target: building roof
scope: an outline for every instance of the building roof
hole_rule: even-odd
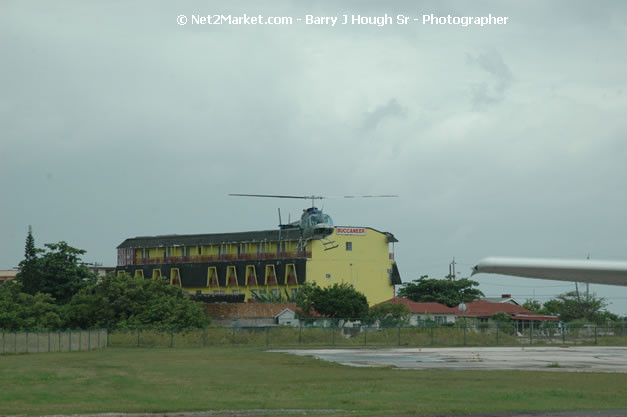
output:
[[[398,297],[385,301],[380,304],[405,304],[409,308],[410,312],[417,314],[450,314],[455,315],[458,311],[454,308],[452,308],[442,304],[434,302],[415,302],[405,298]]]
[[[455,308],[449,307],[440,303],[432,302],[423,303],[421,302],[414,302],[408,299],[398,297],[386,301],[381,304],[388,303],[403,304],[407,305],[410,311],[415,314],[452,314],[463,317],[490,317],[495,314],[500,313],[505,313],[511,315],[513,319],[520,320],[527,320],[560,321],[557,317],[549,315],[544,315],[533,312],[515,304],[509,303],[496,303],[484,300],[480,300],[469,303],[465,303],[467,308],[466,312],[462,312]]]
[[[127,239],[118,246],[118,249],[127,248],[139,248],[156,247],[179,246],[213,245],[217,244],[241,242],[250,242],[279,241],[279,231],[283,240],[297,240],[300,236],[300,230],[296,228],[290,229],[240,232],[228,233],[201,234],[185,235],[175,235],[141,236]]]
[[[498,313],[504,313],[512,315],[513,318],[521,320],[536,320],[559,321],[557,317],[548,315],[544,315],[533,312],[521,306],[509,303],[496,303],[485,300],[478,300],[470,303],[466,303],[467,308],[465,312],[458,312],[458,316],[471,317],[489,317]]]
[[[185,246],[210,245],[233,243],[250,242],[279,241],[279,236],[281,240],[297,240],[301,237],[300,229],[296,228],[291,228],[287,229],[279,229],[255,231],[224,233],[181,235],[174,234],[170,235],[146,236],[142,236],[126,239],[117,247],[118,249],[131,248],[141,248],[162,247]],[[398,242],[390,232],[381,232],[375,229],[367,228],[385,235],[388,242]]]
[[[517,301],[510,297],[486,297],[481,299],[483,300],[494,303],[508,303],[518,305],[520,305]]]
[[[17,273],[19,273],[19,269],[12,269],[10,270],[0,270],[0,280],[7,280],[12,279],[16,277]]]

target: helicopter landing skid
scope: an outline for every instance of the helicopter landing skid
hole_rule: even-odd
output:
[[[340,245],[336,244],[338,243],[325,238],[321,238],[323,239],[320,239],[325,251],[328,250],[330,250],[338,247]]]

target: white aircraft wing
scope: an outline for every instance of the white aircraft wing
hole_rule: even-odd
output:
[[[483,259],[473,267],[472,275],[480,273],[490,273],[523,277],[553,280],[585,282],[589,283],[627,286],[627,262],[592,260],[577,260],[530,258],[487,257]]]

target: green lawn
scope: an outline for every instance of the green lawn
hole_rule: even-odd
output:
[[[575,373],[508,371],[413,371],[384,368],[353,368],[312,359],[277,353],[268,353],[258,348],[230,347],[214,347],[203,349],[133,349],[111,348],[99,351],[0,356],[0,415],[27,415],[117,412],[160,412],[175,411],[273,409],[342,410],[332,414],[340,416],[465,413],[551,410],[627,409],[627,374]]]

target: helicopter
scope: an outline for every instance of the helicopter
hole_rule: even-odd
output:
[[[248,197],[274,198],[295,199],[302,199],[311,200],[311,207],[303,210],[300,220],[282,225],[279,209],[279,226],[280,230],[286,229],[299,228],[301,236],[299,242],[299,248],[303,246],[306,241],[310,239],[320,239],[326,250],[335,248],[339,245],[327,238],[334,232],[334,227],[332,218],[314,205],[316,200],[332,198],[388,198],[399,197],[395,195],[367,195],[357,196],[349,195],[338,197],[329,197],[312,195],[308,196],[280,195],[256,194],[229,194],[229,196]]]

